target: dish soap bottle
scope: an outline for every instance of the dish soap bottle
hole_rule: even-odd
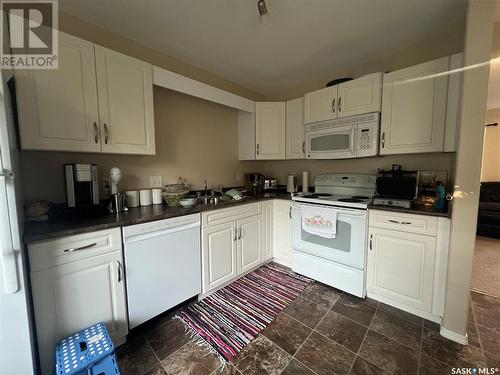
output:
[[[445,207],[446,194],[446,190],[445,187],[441,181],[436,181],[436,186],[437,184],[436,191],[436,202],[435,207],[438,209],[444,209]]]

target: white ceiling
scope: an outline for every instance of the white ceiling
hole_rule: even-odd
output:
[[[269,16],[262,18],[258,16],[256,0],[59,0],[61,10],[88,22],[102,27],[260,93],[267,94],[293,86],[309,80],[322,79],[333,72],[357,71],[372,62],[380,61],[394,53],[424,42],[433,43],[446,33],[463,30],[466,0],[266,0]]]

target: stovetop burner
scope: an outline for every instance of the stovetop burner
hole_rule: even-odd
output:
[[[332,195],[333,194],[325,193],[315,193],[308,195],[304,196],[304,198],[318,198],[331,197]]]

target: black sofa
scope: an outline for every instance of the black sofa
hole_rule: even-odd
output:
[[[478,217],[477,234],[483,236],[498,238],[500,238],[500,182],[482,182],[480,190],[480,199]]]

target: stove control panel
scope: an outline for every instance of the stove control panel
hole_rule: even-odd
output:
[[[354,187],[375,188],[376,184],[376,176],[367,174],[324,174],[316,176],[314,183],[315,186],[332,187]]]

